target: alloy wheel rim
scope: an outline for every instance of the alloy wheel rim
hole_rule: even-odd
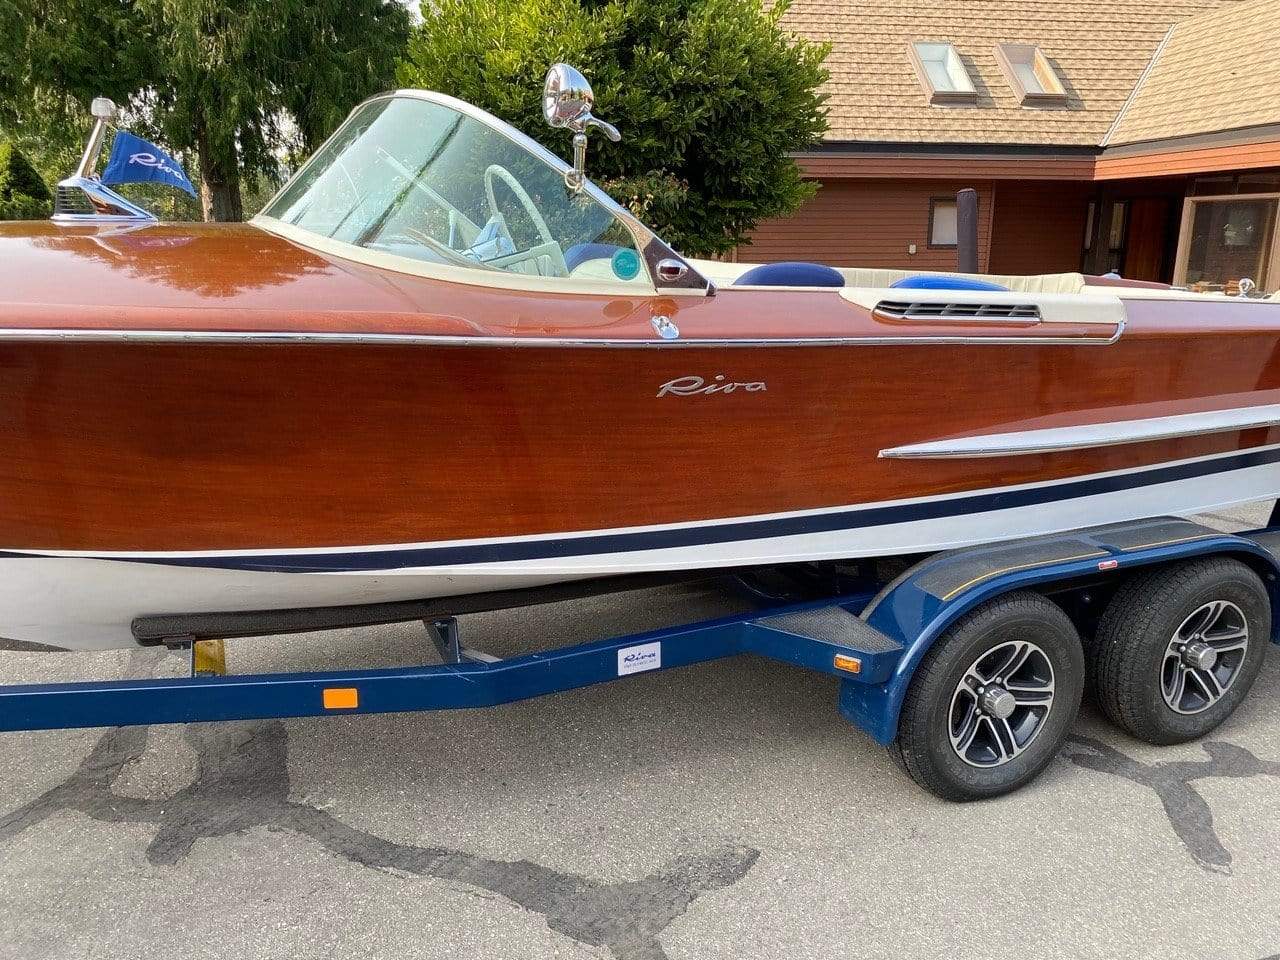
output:
[[[1200,606],[1187,617],[1173,634],[1166,648],[1161,665],[1160,682],[1163,699],[1168,707],[1179,714],[1190,715],[1201,713],[1216,704],[1230,690],[1240,673],[1247,653],[1249,640],[1248,624],[1241,607],[1227,600],[1212,600]]]
[[[977,767],[996,767],[1012,761],[1028,749],[1045,726],[1053,704],[1055,691],[1053,667],[1044,651],[1037,645],[1028,641],[1012,640],[995,646],[978,657],[965,672],[954,690],[948,715],[948,734],[953,751],[966,764]]]

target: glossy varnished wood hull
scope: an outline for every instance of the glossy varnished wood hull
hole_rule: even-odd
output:
[[[1133,468],[1278,442],[1280,431],[1263,429],[1072,452],[995,459],[911,462],[878,458],[881,449],[943,436],[982,431],[1074,410],[1089,421],[1135,405],[1190,403],[1230,388],[1278,390],[1268,335],[1188,344],[1179,339],[1130,337],[1112,346],[849,346],[704,350],[283,344],[0,343],[0,477],[0,544],[9,549],[96,551],[196,551],[449,541],[693,522],[925,497]],[[658,397],[662,383],[691,375],[766,384],[764,391]]]

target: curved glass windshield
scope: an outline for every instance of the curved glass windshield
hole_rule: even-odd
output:
[[[585,192],[575,194],[566,187],[561,171],[482,120],[445,104],[410,96],[377,100],[362,106],[268,207],[263,214],[319,236],[419,261],[545,277],[568,277],[616,281],[647,280],[633,236],[620,219]]]

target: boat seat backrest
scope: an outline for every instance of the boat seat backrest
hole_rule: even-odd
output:
[[[891,285],[891,289],[961,290],[965,291],[1010,292],[1008,287],[985,279],[931,274],[922,274],[895,281]]]
[[[1033,293],[1079,293],[1085,290],[1084,277],[1078,273],[1034,275],[1000,275],[948,273],[944,272],[923,274],[919,271],[867,268],[838,268],[845,278],[846,286],[854,287],[885,288],[893,287],[898,282],[922,275],[947,276],[996,284],[1012,292]]]
[[[889,288],[896,282],[919,276],[949,276],[995,283],[1013,292],[1067,294],[1087,292],[1083,274],[1069,273],[1034,275],[1004,275],[964,274],[955,272],[876,268],[836,267],[835,271],[843,278],[845,288]],[[697,270],[720,285],[728,285],[755,268],[758,264],[695,259],[690,261]]]
[[[836,288],[844,286],[845,282],[842,274],[837,269],[821,264],[805,262],[777,262],[755,266],[743,273],[734,280],[734,285],[743,286],[787,286]]]

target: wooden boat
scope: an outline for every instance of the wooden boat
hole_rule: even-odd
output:
[[[982,278],[819,267],[715,263],[682,258],[582,175],[590,100],[581,78],[562,68],[549,79],[548,118],[576,132],[572,168],[495,117],[442,95],[406,90],[365,102],[251,224],[156,224],[122,208],[0,228],[0,635],[71,648],[133,645],[133,620],[150,615],[326,607],[472,594],[626,574],[919,553],[1276,496],[1280,489],[1280,302],[1210,295],[1075,275]]]

